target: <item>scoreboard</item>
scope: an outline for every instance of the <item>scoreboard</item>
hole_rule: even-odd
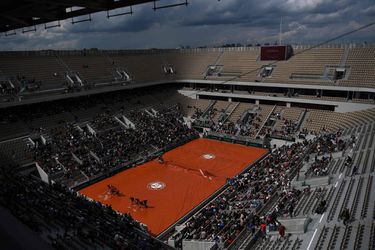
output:
[[[261,60],[263,61],[267,61],[271,60],[274,61],[284,60],[288,60],[292,54],[292,47],[289,45],[284,46],[280,46],[274,45],[276,46],[262,46],[261,49]]]

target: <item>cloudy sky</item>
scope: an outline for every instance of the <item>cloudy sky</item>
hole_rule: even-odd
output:
[[[371,22],[375,21],[375,0],[228,0],[188,0],[190,5],[167,9],[153,11],[151,3],[133,7],[133,15],[112,18],[108,20],[105,12],[97,13],[92,15],[93,21],[72,25],[70,20],[62,21],[62,27],[46,30],[40,25],[37,32],[21,34],[19,30],[15,36],[0,36],[0,50],[62,49],[98,48],[105,49],[163,48],[174,48],[182,46],[190,46],[194,47],[207,45],[214,46],[230,43],[252,44],[269,42],[273,43],[278,40],[280,18],[283,17],[283,38],[286,43],[303,43],[312,44],[323,41]],[[372,27],[342,39],[341,42],[375,42],[375,29],[373,25]],[[160,0],[160,3],[175,3],[183,0]]]

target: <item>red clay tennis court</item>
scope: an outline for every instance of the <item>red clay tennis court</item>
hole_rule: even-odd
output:
[[[197,139],[168,152],[163,155],[164,163],[154,160],[133,168],[124,171],[81,190],[80,193],[104,204],[111,205],[113,209],[123,213],[130,213],[133,218],[147,225],[152,234],[158,235],[224,185],[228,177],[232,177],[241,172],[252,163],[268,152],[264,149],[234,144],[207,139]],[[130,202],[130,196],[143,200],[147,200],[149,208],[140,208]],[[115,186],[120,192],[120,196],[109,195],[107,184]]]

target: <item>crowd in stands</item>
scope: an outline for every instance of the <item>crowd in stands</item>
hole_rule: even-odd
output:
[[[329,171],[328,166],[332,159],[332,155],[334,152],[343,151],[343,152],[355,142],[355,138],[352,138],[344,140],[342,138],[342,131],[338,131],[335,133],[324,133],[317,138],[316,146],[312,148],[313,152],[315,155],[314,162],[312,163],[310,168],[306,175],[320,176],[324,176],[328,175]],[[306,159],[309,160],[309,158]]]
[[[252,112],[246,111],[235,123],[229,120],[226,121],[228,122],[216,124],[213,126],[217,132],[233,135],[242,136],[253,136],[255,135],[255,131],[259,129],[260,127],[260,121],[261,121],[256,112]]]
[[[166,95],[176,96],[180,97],[176,92],[170,91],[171,86],[166,86],[162,88],[159,85],[158,87],[138,90],[140,89],[113,92],[87,96],[82,96],[78,98],[71,98],[47,102],[38,103],[29,105],[17,106],[5,109],[0,109],[0,123],[3,120],[14,122],[20,121],[33,130],[39,130],[41,126],[38,121],[43,120],[47,121],[43,125],[50,126],[55,124],[49,124],[50,117],[58,116],[62,117],[60,121],[61,124],[71,121],[80,122],[90,120],[98,113],[104,113],[109,110],[114,110],[115,112],[133,109],[139,109],[169,101],[164,99],[159,99],[158,94],[166,92]],[[156,96],[151,100],[143,101],[143,97],[149,95]],[[71,119],[65,119],[64,114]]]
[[[276,205],[273,210],[270,210],[263,218],[262,222],[265,227],[268,227],[268,231],[274,231],[282,229],[285,234],[285,227],[278,221],[278,217],[285,217],[289,216],[291,219],[294,215],[294,209],[296,206],[300,197],[301,197],[302,191],[297,189],[292,188],[288,190],[284,190]],[[266,230],[262,229],[261,224],[257,226],[259,226],[260,230],[260,236],[264,238],[266,235]],[[280,233],[281,236],[284,233]]]
[[[9,82],[9,80],[1,80],[0,83],[0,96],[5,96],[14,97],[19,93],[20,89],[20,87],[18,86],[16,86]]]
[[[41,86],[41,81],[37,81],[34,79],[29,79],[24,76],[18,75],[16,77],[10,78],[6,78],[0,79],[0,96],[6,96],[11,98],[15,98],[20,92],[25,91],[32,91],[39,90]]]
[[[101,131],[104,130],[113,128],[119,126],[119,124],[109,112],[103,112],[105,113],[100,113],[95,116],[91,121],[90,123],[92,124],[94,128]]]
[[[294,121],[286,119],[284,119],[283,126],[282,124],[281,130],[274,130],[273,133],[278,134],[284,136],[288,136],[293,134],[297,131],[298,127],[298,123]]]
[[[231,121],[228,121],[217,128],[217,132],[222,133],[233,135],[235,135],[237,133],[238,129],[238,123],[235,123]]]
[[[40,235],[56,249],[75,249],[81,245],[88,246],[96,249],[100,248],[123,249],[167,249],[165,245],[155,240],[149,235],[144,227],[132,219],[130,215],[116,213],[110,206],[106,206],[94,201],[90,201],[75,192],[57,184],[53,184],[49,185],[41,182],[35,178],[17,175],[14,171],[2,167],[0,170],[0,204],[6,208],[15,216],[34,231],[40,233]]]
[[[195,125],[198,126],[214,129],[215,125],[213,118],[216,114],[217,110],[213,108],[212,108],[208,110],[204,112],[203,112],[198,109],[196,109],[194,114],[193,117],[195,116],[197,118],[194,122]]]
[[[258,113],[248,112],[247,112],[237,124],[238,130],[237,134],[243,136],[253,136],[254,134],[254,129],[257,130],[260,128],[259,122],[261,121],[257,114]]]
[[[275,119],[273,120],[280,120],[282,119],[283,123],[280,128],[276,128],[275,123],[270,122],[271,119],[266,122],[262,128],[263,121],[262,120],[261,108],[258,109],[246,110],[236,122],[229,120],[231,119],[226,119],[227,114],[224,112],[220,115],[220,119],[216,122],[209,118],[204,118],[202,117],[194,123],[203,126],[208,127],[217,132],[232,135],[250,137],[254,137],[259,130],[259,136],[264,136],[267,134],[280,136],[284,138],[291,138],[295,134],[298,129],[298,122],[290,119],[283,119],[281,118],[280,114],[272,113],[270,117]],[[207,114],[218,111],[213,110]]]
[[[194,130],[190,129],[184,124],[183,117],[179,110],[179,106],[173,106],[173,107],[161,109],[153,116],[151,115],[153,111],[145,112],[147,111],[137,112],[131,112],[129,115],[130,119],[135,123],[136,130],[143,131],[141,137],[142,141],[147,141],[147,144],[155,146],[160,149],[171,143],[181,140],[183,141],[197,134]]]
[[[127,114],[129,120],[133,122],[136,128],[130,127],[126,127],[118,121],[110,113],[103,113],[98,115],[86,126],[80,127],[74,124],[70,123],[51,129],[49,135],[52,137],[44,143],[37,141],[35,147],[33,148],[34,158],[47,173],[53,173],[62,171],[66,176],[70,177],[82,171],[86,176],[91,177],[106,172],[110,169],[116,167],[123,166],[139,157],[147,155],[152,151],[163,150],[166,146],[179,143],[190,139],[196,136],[195,132],[187,127],[183,122],[182,117],[176,105],[168,108],[160,110],[154,114],[144,111],[132,111]]]
[[[324,176],[328,175],[328,165],[330,161],[330,158],[328,157],[323,156],[321,159],[316,159],[314,163],[312,164],[310,169],[311,169],[313,175],[316,176]]]
[[[194,109],[194,113],[192,114],[192,118],[195,119],[203,115],[203,111],[199,108],[195,106],[192,106],[188,105],[187,108],[192,108]]]
[[[42,83],[41,81],[36,81],[35,78],[30,79],[23,75],[17,75],[16,80],[17,78],[17,81],[21,87],[21,89],[23,89],[27,91],[33,91],[40,90]]]

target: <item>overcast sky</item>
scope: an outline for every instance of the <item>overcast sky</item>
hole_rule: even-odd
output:
[[[15,36],[0,36],[0,50],[63,49],[73,49],[90,48],[113,49],[158,48],[174,48],[182,46],[190,46],[194,47],[207,45],[214,46],[230,43],[252,44],[269,42],[273,43],[278,40],[280,17],[283,17],[283,38],[285,43],[303,43],[312,44],[323,41],[371,22],[375,20],[375,0],[370,0],[220,0],[189,0],[189,5],[153,12],[151,3],[133,7],[133,15],[112,18],[108,20],[105,11],[91,15],[94,21],[72,25],[70,20],[62,21],[62,27],[46,30],[42,26],[38,26],[38,32],[21,34],[19,30]],[[344,38],[341,42],[375,42],[375,26]],[[162,0],[158,3],[175,3],[183,0]]]

